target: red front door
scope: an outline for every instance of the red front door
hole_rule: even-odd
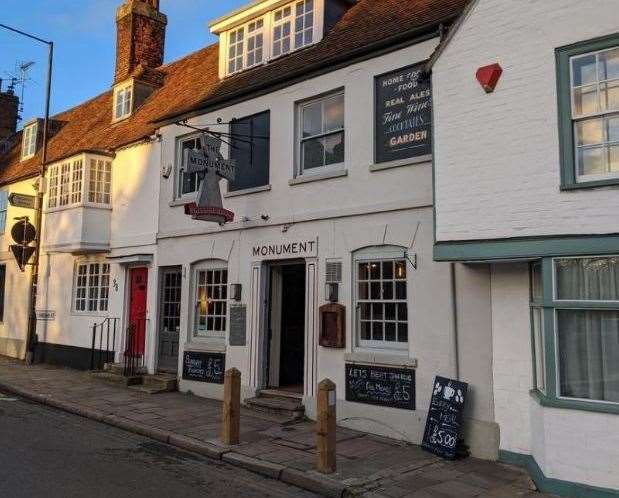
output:
[[[130,329],[134,335],[131,341],[131,352],[137,355],[143,355],[145,350],[146,313],[147,305],[147,292],[148,268],[132,268],[130,272],[129,320]]]

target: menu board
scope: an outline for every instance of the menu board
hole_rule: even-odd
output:
[[[183,357],[183,379],[201,382],[220,384],[224,384],[225,364],[225,354],[205,352],[185,351]]]
[[[438,376],[435,379],[422,445],[424,449],[448,459],[455,459],[457,443],[461,433],[463,413],[467,392],[468,385],[469,384]]]
[[[432,114],[431,78],[423,70],[425,64],[418,64],[375,77],[375,162],[378,163],[425,156],[432,154],[431,132]]]
[[[415,370],[407,369],[351,364],[345,364],[346,380],[346,400],[349,401],[409,410],[415,410]]]

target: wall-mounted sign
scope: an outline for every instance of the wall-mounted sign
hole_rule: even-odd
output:
[[[234,220],[233,213],[223,208],[221,193],[219,184],[221,179],[225,178],[231,181],[235,179],[236,164],[234,160],[225,160],[220,151],[222,140],[216,137],[204,133],[200,136],[201,144],[201,150],[185,150],[184,157],[184,164],[185,172],[189,174],[197,173],[201,181],[196,202],[185,206],[185,212],[195,219],[217,222],[221,224]]]
[[[443,377],[437,376],[435,380],[422,443],[424,449],[448,459],[456,458],[457,443],[462,429],[462,420],[468,384]]]
[[[183,357],[183,379],[201,382],[220,384],[224,384],[225,364],[225,354],[205,352],[185,351]]]
[[[251,254],[253,258],[264,259],[286,259],[295,258],[316,257],[318,248],[318,239],[297,239],[299,240],[273,241],[260,242],[253,245]]]
[[[53,310],[36,310],[36,316],[37,320],[44,321],[54,321],[56,316],[56,312]]]
[[[28,195],[16,193],[12,193],[8,196],[8,200],[11,206],[26,209],[35,209],[35,200],[36,200],[35,196]]]
[[[432,99],[430,77],[423,72],[424,64],[419,64],[375,77],[375,159],[376,163],[426,156],[432,154],[431,137]]]
[[[415,373],[414,369],[408,369],[352,364],[345,364],[346,382],[346,400],[356,402],[388,407],[410,410],[415,410]]]
[[[247,307],[244,305],[230,305],[230,322],[229,345],[232,346],[246,346],[246,323]]]

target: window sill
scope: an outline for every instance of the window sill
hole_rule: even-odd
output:
[[[78,204],[63,206],[61,207],[49,208],[43,211],[45,214],[49,214],[59,212],[75,209],[83,209],[85,208],[96,209],[112,211],[112,205],[101,205],[97,204],[81,203],[83,204]]]
[[[270,184],[257,187],[243,189],[234,191],[230,191],[226,192],[223,196],[224,198],[228,198],[246,195],[263,192],[271,190],[271,185]]]
[[[417,358],[411,358],[405,353],[401,354],[395,353],[386,353],[360,352],[348,353],[345,354],[345,361],[349,363],[358,363],[376,365],[382,365],[409,368],[417,368],[418,362]]]
[[[551,398],[537,390],[533,389],[529,393],[541,406],[554,408],[584,411],[602,413],[619,414],[619,403],[606,402],[600,401],[588,401],[576,399],[556,398]]]
[[[561,191],[569,191],[587,189],[605,187],[619,186],[619,177],[614,179],[599,180],[583,182],[576,183],[562,184],[560,188]]]
[[[305,174],[292,179],[288,182],[290,186],[319,181],[348,176],[348,172],[347,169],[337,169],[339,170],[328,171],[330,172],[317,173]]]
[[[196,201],[196,198],[190,198],[192,199],[187,198],[185,199],[180,198],[182,199],[175,199],[169,202],[169,207],[174,207],[185,206],[185,205]]]
[[[415,158],[410,158],[380,163],[376,163],[369,165],[369,171],[373,172],[396,168],[401,167],[414,165],[424,163],[428,163],[432,161],[432,154],[426,155]]]
[[[190,342],[186,342],[184,345],[184,351],[212,352],[225,353],[226,351],[226,344],[225,339],[221,338],[195,338]]]

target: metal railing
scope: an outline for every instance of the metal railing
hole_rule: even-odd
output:
[[[90,370],[102,370],[106,363],[111,363],[115,361],[116,345],[116,333],[120,318],[107,318],[99,324],[93,324],[92,331],[92,340]]]
[[[123,375],[127,377],[138,375],[142,372],[144,366],[146,329],[148,320],[144,318],[133,321],[128,327],[126,331],[123,364]]]

